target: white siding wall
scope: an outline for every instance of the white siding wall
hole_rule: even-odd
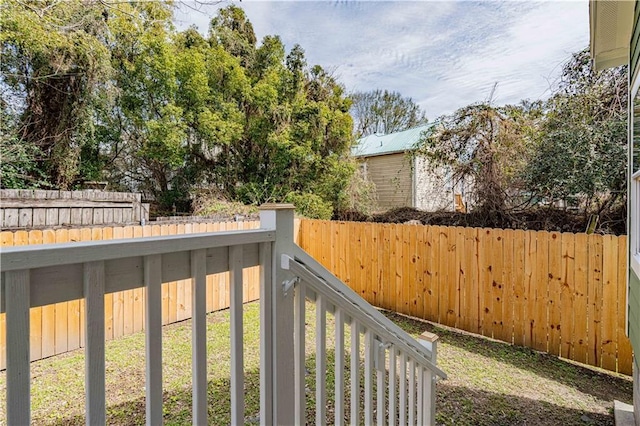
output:
[[[407,206],[426,211],[435,211],[439,210],[454,211],[455,207],[454,202],[455,194],[461,194],[463,201],[467,206],[468,200],[465,192],[470,189],[469,185],[458,184],[453,188],[444,169],[432,170],[426,166],[426,160],[419,157],[413,160],[410,155],[402,153],[392,154],[368,157],[361,160],[366,179],[370,180],[375,184],[379,210],[384,211],[394,208]],[[412,161],[415,161],[415,167],[412,167]]]
[[[416,188],[415,207],[422,210],[429,211],[443,210],[454,211],[454,192],[452,191],[451,184],[446,177],[446,172],[441,168],[434,171],[427,168],[425,159],[418,157],[415,161],[415,174]],[[460,192],[457,188],[455,192]]]
[[[366,178],[375,183],[378,200],[378,206],[381,211],[385,211],[395,207],[412,206],[413,195],[412,192],[412,172],[411,161],[409,157],[402,153],[393,154],[368,157],[362,160],[366,168]]]

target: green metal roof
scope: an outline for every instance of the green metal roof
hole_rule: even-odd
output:
[[[384,135],[373,134],[359,139],[356,145],[352,147],[351,154],[356,157],[365,157],[389,154],[413,150],[416,144],[419,140],[422,132],[430,128],[433,124],[428,124],[403,131]]]

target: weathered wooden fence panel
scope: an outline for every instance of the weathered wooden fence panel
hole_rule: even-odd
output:
[[[149,205],[141,202],[141,194],[116,192],[108,192],[97,190],[65,191],[47,190],[24,190],[0,189],[0,228],[5,229],[25,229],[29,230],[35,228],[44,229],[56,226],[122,225],[149,221]]]
[[[35,230],[6,231],[0,232],[0,246],[11,246],[35,244],[65,243],[77,241],[89,241],[209,232],[259,228],[259,221],[250,222],[230,222],[158,225],[84,228],[79,229]],[[84,299],[39,307],[30,309],[31,359],[36,360],[84,347]],[[108,340],[141,331],[145,328],[144,319],[145,294],[143,288],[139,288],[105,295],[105,333]],[[192,296],[190,279],[162,284],[162,319],[163,325],[192,318]],[[229,308],[229,281],[228,272],[207,276],[207,312]],[[247,302],[259,299],[259,267],[244,269],[243,288],[243,301]],[[5,369],[5,313],[0,315],[0,369]]]
[[[300,231],[300,243],[303,248],[368,301],[374,305],[515,344],[526,346],[566,358],[626,374],[631,374],[632,350],[625,332],[626,280],[626,237],[514,230],[302,220]]]

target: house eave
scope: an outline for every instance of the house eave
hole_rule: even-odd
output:
[[[590,26],[590,51],[595,70],[601,70],[612,67],[628,64],[630,41],[632,32],[635,1],[631,0],[590,0],[589,4]]]
[[[406,153],[410,153],[413,151],[409,150],[397,150],[393,151],[390,151],[377,153],[360,155],[351,155],[354,157],[352,158],[361,159],[390,155]]]

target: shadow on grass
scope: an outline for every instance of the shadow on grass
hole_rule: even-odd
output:
[[[437,386],[437,425],[444,425],[586,425],[614,425],[611,415],[590,412],[553,404],[545,401],[469,388],[440,381]],[[208,384],[208,410],[209,424],[222,425],[230,425],[230,379],[211,380]],[[169,425],[183,425],[192,423],[191,405],[192,401],[191,388],[178,390],[164,393],[164,424]],[[145,416],[145,398],[138,398],[121,404],[109,406],[107,410],[107,425],[133,425],[144,424]],[[245,371],[245,424],[259,424],[259,369]],[[306,358],[307,376],[307,403],[306,412],[307,424],[315,424],[315,353]],[[327,396],[327,424],[333,423],[335,414],[334,387],[334,351],[330,349],[327,352],[327,372],[326,376]],[[349,359],[347,354],[346,359],[345,384],[346,388],[345,397],[345,420],[349,421]],[[48,424],[55,425],[83,425],[85,421],[84,416],[74,416]],[[362,416],[363,410],[363,376],[361,375],[360,412]],[[423,327],[428,324],[417,322],[409,327]],[[481,353],[491,356],[493,349],[489,348]],[[364,424],[362,417],[359,424]]]
[[[500,363],[507,363],[529,373],[529,377],[539,376],[565,385],[592,397],[582,399],[580,403],[563,403],[564,394],[554,398],[537,398],[535,393],[519,392],[514,395],[486,389],[465,382],[466,373],[462,366],[456,368],[455,359],[448,368],[451,380],[437,382],[437,424],[453,425],[581,425],[585,424],[612,425],[613,419],[601,402],[616,399],[628,402],[632,393],[630,380],[595,371],[568,363],[552,356],[527,349],[443,329],[393,313],[386,315],[413,336],[429,330],[441,336],[439,358],[443,361],[455,351],[457,356],[479,355],[479,364],[485,361],[496,370],[495,377],[500,374]],[[230,382],[228,378],[218,378],[208,382],[209,424],[230,425]],[[164,423],[168,425],[183,425],[192,423],[191,407],[192,399],[190,386],[164,392]],[[145,397],[135,397],[125,402],[107,406],[107,425],[130,425],[145,424]],[[245,386],[246,424],[258,423],[259,401],[259,370],[254,362],[245,369]],[[307,352],[306,366],[310,373],[307,377],[307,423],[315,424],[315,354]],[[334,351],[328,346],[326,379],[327,393],[327,424],[333,423],[334,415]],[[63,419],[42,423],[53,425],[82,425],[85,421],[82,415],[71,415]],[[349,359],[347,355],[345,377],[347,389],[345,393],[346,417],[349,412]],[[525,389],[534,385],[525,380],[516,382],[518,387]],[[216,368],[215,360],[209,367],[210,371]],[[190,370],[183,373],[190,376]],[[361,376],[361,390],[364,381]],[[599,407],[591,407],[597,402]]]
[[[208,381],[208,423],[215,425],[231,425],[230,387],[231,383],[229,378]],[[192,424],[192,388],[184,388],[179,390],[163,392],[163,420],[165,425],[179,425]],[[139,425],[145,423],[145,398],[141,397],[117,404],[107,406],[107,415],[106,424],[111,425]],[[259,369],[245,370],[245,425],[259,424],[260,386],[260,377]],[[306,380],[307,388],[306,415],[308,424],[314,424],[315,417],[315,354],[308,356],[305,362],[308,372]],[[334,408],[335,404],[334,391],[335,382],[334,375],[335,355],[333,350],[327,350],[326,354],[327,364],[326,386],[327,390],[327,423],[331,424],[334,419]],[[85,425],[85,415],[77,415],[45,423],[49,425]]]
[[[163,393],[163,419],[165,425],[179,425],[192,424],[192,391],[190,387]],[[230,378],[208,381],[208,418],[209,424],[220,425],[227,425],[231,424],[230,411]],[[107,407],[107,415],[106,424],[111,425],[139,425],[145,423],[145,398],[143,397]],[[246,424],[259,424],[259,370],[255,369],[245,372],[245,404]],[[85,425],[84,415],[78,415],[51,422],[50,425]]]
[[[450,386],[445,381],[438,384],[436,421],[438,425],[480,425],[484,426],[515,425],[537,425],[542,426],[561,425],[565,426],[580,425],[613,425],[614,421],[611,415],[598,413],[588,412],[554,404],[544,401],[457,386]]]
[[[429,323],[416,320],[388,311],[382,311],[385,315],[407,332],[414,335],[418,335],[425,331],[429,331],[438,335],[442,345],[450,345],[469,352],[501,362],[506,363],[539,376],[573,388],[581,392],[605,401],[612,401],[616,399],[629,403],[632,395],[632,382],[630,378],[598,371],[563,360],[553,355],[542,353],[526,347],[517,346],[502,342],[489,340],[480,336],[471,335],[448,330]]]

